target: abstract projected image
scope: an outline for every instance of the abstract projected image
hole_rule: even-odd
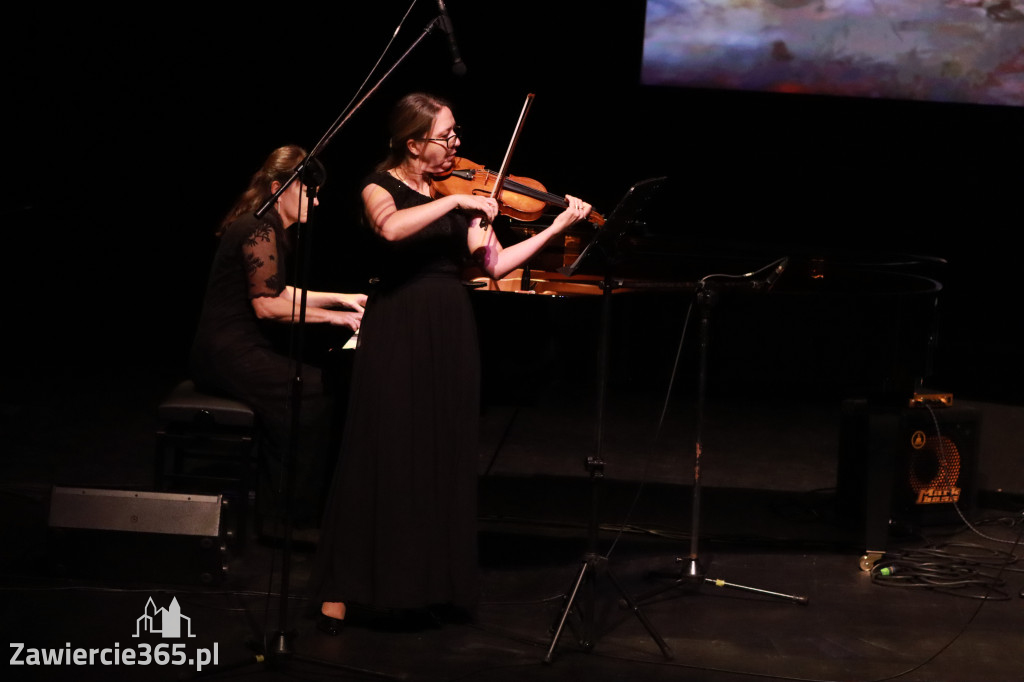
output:
[[[1024,105],[1024,0],[648,0],[645,22],[642,80],[645,85],[700,87],[1002,105]]]

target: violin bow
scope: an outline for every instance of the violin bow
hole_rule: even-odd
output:
[[[490,195],[491,198],[498,199],[501,193],[513,152],[520,136],[525,120],[533,101],[535,94],[529,93],[525,101],[508,148],[500,168]],[[481,227],[487,229],[491,223],[485,218],[481,222]]]

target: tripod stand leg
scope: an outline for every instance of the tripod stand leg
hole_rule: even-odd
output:
[[[654,630],[653,626],[646,617],[639,607],[629,596],[612,574],[608,571],[608,576],[613,585],[620,595],[624,604],[630,609],[657,644],[665,658],[670,660],[674,657],[671,649],[659,634]]]
[[[718,587],[726,587],[789,601],[800,604],[806,604],[810,601],[806,596],[792,595],[728,582],[722,579],[706,577],[704,570],[696,559],[688,559],[688,568],[670,583],[661,587],[655,588],[641,595],[637,599],[638,603],[643,604],[652,598],[674,589],[686,586],[693,592],[702,584],[706,583]]]
[[[628,594],[604,564],[605,558],[588,555],[577,576],[570,593],[565,596],[557,623],[553,628],[554,632],[550,646],[544,659],[544,663],[551,663],[559,640],[570,615],[575,607],[576,599],[585,581],[589,579],[588,587],[592,589],[595,576],[594,571],[597,566],[603,567],[602,573],[606,575],[620,596],[622,604],[631,610],[658,646],[665,658],[671,660],[673,656],[671,649],[658,633],[634,600]],[[581,614],[583,629],[580,644],[587,651],[592,650],[594,641],[593,624],[590,619],[593,615],[593,595],[591,595],[591,610]]]
[[[731,583],[720,579],[705,578],[704,582],[720,587],[727,587],[735,589],[777,598],[801,604],[806,604],[810,601],[806,596],[790,595],[758,588]]]
[[[590,561],[584,561],[577,576],[570,593],[564,598],[562,607],[558,621],[555,627],[552,639],[548,650],[543,660],[546,664],[553,661],[554,653],[569,616],[572,611],[574,603],[580,588],[588,572],[590,565]]]

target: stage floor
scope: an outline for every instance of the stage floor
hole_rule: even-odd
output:
[[[1006,429],[1017,421],[1019,407],[981,406],[985,414],[979,502],[965,512],[973,524],[894,529],[883,549],[912,563],[968,564],[967,586],[924,587],[906,582],[877,583],[862,567],[863,534],[834,512],[840,405],[779,399],[766,406],[720,399],[707,406],[699,525],[692,524],[693,409],[677,399],[659,430],[660,396],[610,391],[602,447],[603,477],[592,479],[583,463],[595,444],[594,401],[586,391],[553,385],[526,403],[488,404],[484,410],[480,465],[482,602],[476,622],[458,623],[355,612],[340,638],[317,632],[304,593],[316,535],[304,531],[292,548],[286,600],[281,595],[281,544],[252,537],[245,547],[230,546],[225,579],[205,584],[176,546],[153,550],[175,577],[153,580],[140,556],[91,553],[63,557],[63,574],[56,573],[47,525],[51,485],[144,490],[152,478],[154,409],[174,377],[137,373],[122,379],[95,377],[74,390],[42,391],[4,409],[2,561],[3,594],[0,624],[9,647],[5,679],[323,679],[436,681],[447,680],[695,680],[721,682],[757,679],[957,681],[1024,680],[1024,580],[1019,563],[1004,565],[1003,556],[1021,556],[1020,440]],[[148,615],[174,607],[194,637],[133,636]],[[566,594],[582,574],[585,587],[548,663],[552,628]],[[94,665],[16,665],[93,648]],[[256,656],[282,627],[288,634],[288,656],[261,663]],[[695,528],[701,574],[692,579],[686,571]],[[126,649],[137,655],[148,645],[155,658],[146,666],[124,662]],[[941,549],[925,561],[909,553],[929,546]],[[96,575],[86,571],[98,561],[116,562]],[[622,602],[638,604],[648,625]],[[599,496],[597,515],[590,515],[595,486]],[[597,520],[595,547],[590,542],[591,519]],[[903,563],[894,577],[913,575]],[[155,661],[161,643],[167,662]]]

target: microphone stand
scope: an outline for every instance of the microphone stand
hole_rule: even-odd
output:
[[[307,187],[308,208],[305,235],[300,225],[296,246],[296,282],[300,282],[301,290],[298,321],[293,330],[293,359],[296,370],[292,380],[290,398],[291,424],[288,447],[283,462],[283,485],[285,492],[284,539],[277,629],[265,635],[263,654],[271,663],[291,655],[290,636],[287,630],[288,605],[290,585],[291,541],[291,510],[293,498],[293,481],[291,469],[297,449],[301,409],[303,380],[301,374],[303,350],[303,330],[307,305],[307,294],[305,260],[311,254],[312,232],[314,221],[314,202],[318,181],[308,175],[319,165],[318,156],[338,133],[414,49],[436,28],[446,28],[442,17],[438,16],[426,25],[422,32],[397,60],[354,106],[341,114],[288,179],[255,213],[259,219],[275,204],[283,192],[298,179]],[[262,662],[265,657],[257,655],[256,662]]]
[[[292,509],[294,498],[293,466],[298,449],[298,442],[301,429],[301,413],[303,390],[304,335],[309,283],[308,263],[312,253],[314,206],[319,181],[310,177],[315,174],[306,159],[301,166],[300,183],[306,187],[307,217],[305,225],[300,221],[296,226],[296,282],[301,290],[297,324],[292,324],[291,347],[294,370],[289,398],[290,424],[288,447],[282,464],[284,497],[285,501],[283,522],[284,530],[278,617],[278,628],[271,633],[269,644],[265,638],[264,645],[265,653],[271,662],[290,655],[289,636],[287,631],[292,543]]]
[[[363,105],[381,86],[392,73],[425,38],[434,30],[444,25],[440,15],[428,23],[419,36],[388,70],[352,108],[340,115],[311,151],[304,162],[297,167],[290,178],[257,210],[256,216],[260,217],[276,202],[279,197],[301,174],[308,162],[316,158],[326,147],[335,136],[359,110]]]
[[[808,604],[807,597],[774,592],[707,577],[705,568],[701,564],[699,557],[700,516],[701,508],[701,462],[703,454],[703,432],[707,379],[707,363],[710,334],[710,318],[712,309],[717,303],[722,289],[744,289],[754,291],[769,290],[788,264],[788,257],[767,266],[771,269],[765,280],[751,279],[755,272],[736,279],[719,282],[712,277],[707,277],[700,281],[695,292],[697,306],[700,314],[699,367],[697,405],[697,419],[694,452],[690,545],[688,558],[677,557],[675,561],[681,565],[679,576],[668,585],[650,591],[638,597],[638,602],[642,604],[654,597],[676,587],[697,586],[704,583],[765,595],[801,604]]]

